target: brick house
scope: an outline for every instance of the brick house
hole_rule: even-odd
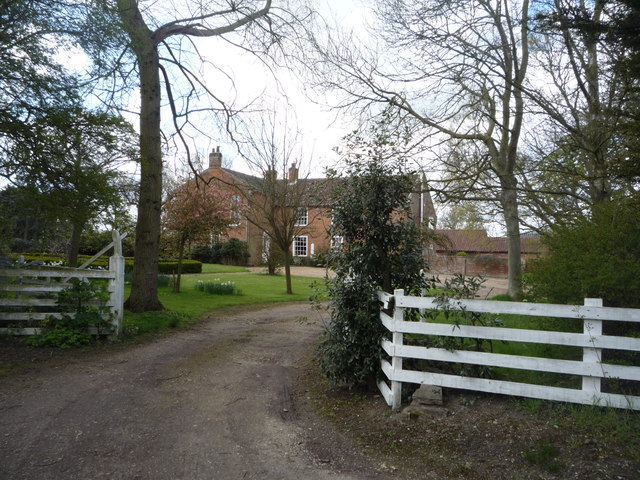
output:
[[[331,238],[328,232],[331,225],[331,207],[330,203],[331,193],[338,179],[316,178],[298,178],[298,167],[293,163],[288,170],[287,178],[280,181],[298,184],[303,195],[297,212],[296,231],[292,248],[294,262],[312,261],[314,257],[341,243],[341,238]],[[249,263],[254,265],[263,263],[264,253],[269,247],[268,235],[259,227],[248,220],[250,205],[246,196],[259,200],[266,182],[264,178],[250,175],[222,167],[222,154],[218,146],[209,156],[209,166],[200,175],[207,181],[216,179],[220,188],[225,189],[225,196],[230,199],[233,219],[223,239],[235,238],[247,242],[250,256]],[[411,193],[411,216],[418,227],[426,226],[435,220],[435,211],[430,194],[420,192],[418,187],[418,193]]]

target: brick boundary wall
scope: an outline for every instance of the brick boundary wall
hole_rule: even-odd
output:
[[[437,255],[429,257],[429,261],[431,266],[431,270],[435,273],[451,274],[458,273],[466,275],[479,275],[486,276],[507,277],[508,271],[508,263],[507,258],[493,255],[481,255],[475,256],[471,255],[465,256],[456,256]]]

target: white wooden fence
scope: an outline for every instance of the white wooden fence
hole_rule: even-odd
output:
[[[50,317],[60,318],[62,314],[57,304],[56,294],[71,286],[70,280],[76,278],[81,280],[96,279],[106,279],[108,284],[109,300],[99,306],[109,308],[115,335],[120,334],[122,329],[124,290],[124,259],[122,255],[120,234],[113,232],[114,242],[84,264],[79,268],[53,267],[33,267],[0,269],[0,321],[11,326],[0,328],[0,333],[16,335],[31,335],[39,333],[39,327],[22,327],[21,325],[36,323]],[[113,247],[115,252],[109,259],[109,266],[108,270],[87,269],[86,267],[106,251]]]
[[[393,305],[392,317],[381,310],[380,317],[383,324],[392,334],[392,340],[383,340],[382,346],[392,361],[382,360],[382,371],[391,383],[380,381],[378,386],[388,404],[395,410],[401,405],[401,387],[404,382],[560,401],[640,410],[640,397],[601,392],[601,378],[640,381],[640,367],[602,363],[602,348],[640,352],[640,338],[602,335],[603,321],[640,322],[640,309],[602,307],[601,299],[585,299],[585,306],[576,306],[476,300],[452,300],[448,308],[483,313],[524,315],[584,320],[583,333],[531,330],[527,329],[462,325],[426,322],[404,321],[405,309],[438,310],[436,298],[405,296],[403,290],[396,290],[393,295],[378,292],[384,310]],[[411,334],[561,345],[583,348],[583,360],[577,361],[482,352],[403,345],[403,334]],[[408,358],[567,374],[582,376],[582,389],[577,389],[540,385],[403,369],[403,358]]]

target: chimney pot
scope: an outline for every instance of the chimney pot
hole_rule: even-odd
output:
[[[220,146],[217,146],[209,155],[209,168],[221,168],[222,164],[222,154],[220,151]]]
[[[291,183],[295,183],[298,179],[298,169],[295,162],[293,162],[290,167],[288,173],[288,181]]]

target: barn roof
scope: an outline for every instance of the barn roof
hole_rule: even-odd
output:
[[[489,237],[486,230],[478,229],[461,230],[447,229],[437,229],[436,234],[442,235],[449,240],[442,245],[436,247],[436,251],[451,253],[463,252],[470,253],[507,253],[507,237]],[[540,253],[541,249],[540,237],[537,234],[527,233],[521,235],[521,253]]]

